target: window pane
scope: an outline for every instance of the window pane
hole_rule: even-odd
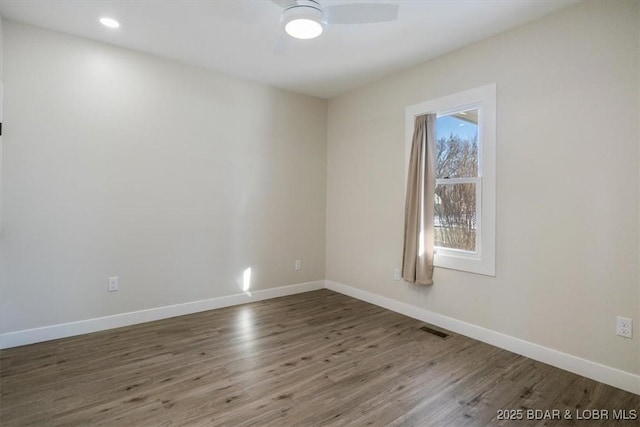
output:
[[[435,246],[476,252],[476,183],[465,183],[463,184],[440,184],[436,185],[434,225]]]
[[[474,177],[478,176],[478,108],[457,112],[438,117],[436,123],[437,142],[436,147],[436,177],[441,179],[445,178]]]

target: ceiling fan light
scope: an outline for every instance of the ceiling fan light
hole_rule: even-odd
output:
[[[323,11],[317,7],[317,3],[313,2],[307,2],[303,3],[299,2],[283,11],[282,20],[282,24],[287,34],[295,38],[302,39],[311,39],[319,36],[324,31],[324,21],[325,17]]]
[[[312,39],[318,37],[323,31],[323,26],[319,23],[313,20],[309,19],[295,19],[285,24],[285,31],[291,36],[295,38],[302,39]]]

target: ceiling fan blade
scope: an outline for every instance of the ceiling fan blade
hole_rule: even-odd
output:
[[[270,0],[274,3],[279,6],[283,8],[285,8],[295,3],[295,0]]]
[[[329,6],[324,8],[327,15],[327,21],[331,24],[360,24],[386,22],[397,20],[399,6],[395,4],[385,3],[352,3],[348,4]]]

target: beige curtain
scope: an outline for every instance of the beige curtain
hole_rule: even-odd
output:
[[[402,276],[405,281],[421,285],[432,285],[433,268],[434,234],[433,228],[434,214],[435,182],[435,168],[434,149],[436,141],[435,113],[416,117],[410,158],[405,205],[405,220]]]

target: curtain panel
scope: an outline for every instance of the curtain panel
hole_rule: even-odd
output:
[[[408,173],[405,204],[404,248],[403,253],[402,276],[405,281],[419,285],[433,285],[434,233],[435,166],[436,122],[436,114],[428,114],[416,117]]]

